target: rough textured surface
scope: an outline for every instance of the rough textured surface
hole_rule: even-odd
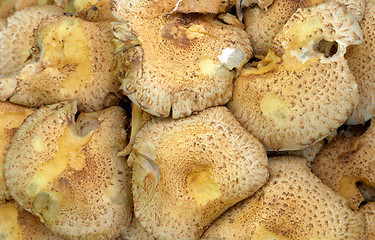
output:
[[[133,215],[132,220],[130,224],[127,228],[122,234],[121,239],[126,240],[154,240],[155,238],[150,234],[146,231],[137,218]]]
[[[21,70],[30,55],[29,50],[33,46],[34,40],[33,32],[43,20],[51,16],[63,15],[63,11],[61,8],[53,6],[35,6],[19,11],[7,18],[7,22],[4,28],[0,33],[0,76],[18,72]]]
[[[125,159],[117,156],[118,152],[124,148],[126,135],[124,130],[125,112],[121,107],[113,107],[96,113],[81,113],[75,123],[76,103],[61,103],[40,108],[23,123],[15,135],[5,161],[5,177],[7,186],[13,197],[22,207],[38,216],[52,231],[72,239],[108,239],[117,237],[130,222],[132,213],[130,171]],[[44,205],[38,205],[42,200],[46,200]]]
[[[202,110],[212,106],[223,105],[231,99],[233,86],[232,82],[235,75],[235,69],[240,69],[248,61],[252,54],[252,49],[246,32],[239,28],[222,22],[216,19],[212,15],[190,14],[181,14],[177,13],[167,16],[175,8],[171,1],[144,0],[140,1],[114,1],[116,13],[127,21],[129,26],[124,25],[122,30],[125,35],[135,35],[137,39],[136,47],[131,48],[128,52],[130,69],[123,77],[121,89],[133,102],[148,113],[158,116],[166,117],[172,114],[173,119],[191,115],[194,112]],[[126,36],[118,37],[125,40]]]
[[[225,107],[215,107],[203,111],[196,115],[178,120],[168,119],[153,119],[144,125],[140,130],[133,145],[133,149],[127,162],[133,168],[133,178],[132,185],[135,215],[148,232],[152,233],[153,237],[160,239],[198,239],[206,227],[228,208],[238,202],[250,196],[264,184],[268,177],[268,163],[264,147],[240,125]]]
[[[199,1],[195,0],[168,0],[164,2],[167,2],[171,4],[174,4],[174,7],[170,13],[171,14],[176,12],[185,13],[211,13],[216,14],[228,11],[233,5],[234,7],[235,2],[231,0],[203,0]]]
[[[13,136],[18,128],[22,123],[26,117],[34,111],[31,109],[27,108],[6,102],[0,102],[0,204],[4,202],[8,198],[10,197],[8,192],[6,188],[4,176],[4,165],[5,157],[11,143]]]
[[[357,85],[344,57],[345,52],[348,45],[361,43],[362,35],[357,21],[351,19],[344,9],[334,2],[329,2],[312,8],[300,9],[293,15],[276,37],[266,58],[260,62],[256,68],[242,69],[241,74],[234,82],[233,98],[228,104],[229,109],[245,128],[262,142],[268,150],[296,150],[304,148],[324,138],[333,132],[346,121],[357,105],[359,100]],[[319,50],[322,45],[337,42],[337,50],[332,56],[324,54],[325,49]]]
[[[45,4],[49,1],[47,0],[45,3],[44,0],[4,0],[0,2],[0,20],[3,19],[5,19],[14,13],[14,12],[19,11],[28,7]]]
[[[360,23],[363,34],[363,42],[361,45],[349,47],[346,55],[344,56],[347,58],[349,67],[352,71],[356,79],[359,88],[360,96],[360,101],[358,106],[349,120],[348,123],[354,124],[363,123],[374,116],[375,116],[375,82],[374,78],[375,72],[375,50],[374,46],[375,42],[375,33],[373,29],[373,24],[375,21],[375,2],[371,0],[367,0],[366,11],[363,19]]]
[[[360,207],[358,211],[364,214],[365,217],[366,227],[365,235],[367,240],[375,239],[375,202],[369,202],[362,206]]]
[[[364,199],[356,184],[361,183],[374,187],[375,187],[375,159],[373,151],[373,147],[375,143],[375,123],[372,123],[370,127],[362,136],[347,138],[339,136],[333,141],[325,146],[324,146],[312,165],[312,170],[321,180],[335,191],[348,200],[351,208],[357,209]]]
[[[313,175],[307,165],[306,159],[295,157],[279,157],[270,160],[270,179],[267,184],[263,187],[254,195],[248,199],[234,206],[217,219],[206,231],[202,238],[207,239],[210,237],[220,237],[223,239],[248,239],[260,228],[264,228],[278,235],[287,237],[294,240],[307,239],[364,239],[364,220],[362,215],[354,212],[347,207],[346,201],[335,193],[328,187],[323,184],[317,177]]]
[[[65,9],[65,11],[71,13],[76,16],[84,19],[88,21],[100,22],[101,21],[114,21],[117,19],[113,15],[111,9],[111,0],[99,0],[101,1],[95,0],[56,0],[55,4]]]

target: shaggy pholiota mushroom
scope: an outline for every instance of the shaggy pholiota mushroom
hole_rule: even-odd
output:
[[[257,68],[244,68],[234,82],[233,98],[228,104],[229,109],[244,127],[264,144],[268,150],[296,150],[304,148],[328,136],[347,120],[357,105],[359,100],[357,85],[344,57],[347,45],[360,44],[362,40],[361,30],[358,24],[345,9],[335,2],[329,2],[311,8],[299,9],[284,26],[275,39],[267,56],[258,64]],[[333,56],[329,51],[334,51]]]
[[[250,196],[264,184],[268,177],[268,163],[264,147],[240,125],[225,107],[216,107],[207,109],[190,117],[176,120],[155,118],[145,124],[140,130],[136,137],[128,162],[133,171],[132,184],[134,207],[135,214],[144,228],[154,237],[158,239],[199,239],[205,228],[230,206]]]
[[[205,232],[202,238],[206,240],[211,239],[285,239],[297,240],[304,239],[363,239],[365,227],[364,219],[362,215],[351,210],[347,205],[346,200],[339,196],[331,189],[320,181],[311,171],[308,167],[306,159],[295,157],[279,157],[270,159],[270,178],[266,185],[263,187],[251,197],[231,208],[216,220]]]
[[[6,102],[0,102],[0,204],[10,197],[10,196],[6,188],[4,176],[4,165],[5,157],[11,143],[13,136],[18,128],[23,122],[26,117],[32,113],[34,113],[32,109],[16,105]]]
[[[312,164],[312,170],[322,181],[343,197],[347,199],[352,209],[357,209],[363,201],[368,200],[366,196],[375,200],[375,158],[373,152],[373,147],[375,143],[375,124],[372,120],[370,128],[361,136],[357,137],[344,137],[338,136],[331,142],[324,146]]]
[[[127,47],[128,65],[128,70],[123,76],[121,89],[129,98],[143,110],[156,116],[167,117],[171,114],[174,119],[190,115],[194,112],[200,111],[212,106],[223,105],[231,99],[233,86],[232,82],[236,74],[249,59],[252,54],[252,49],[246,32],[235,26],[226,24],[217,19],[213,15],[205,14],[184,14],[178,13],[168,14],[175,8],[171,1],[163,1],[149,0],[135,1],[114,1],[115,11],[124,20],[124,24],[118,28],[117,33],[119,39],[129,43]]]
[[[99,112],[85,113],[80,113],[75,122],[77,108],[76,101],[72,103],[61,103],[40,108],[27,118],[15,134],[5,160],[4,173],[6,184],[12,196],[21,206],[35,215],[50,229],[54,232],[71,239],[111,239],[119,236],[124,229],[130,222],[132,214],[131,187],[130,182],[131,178],[130,169],[126,163],[126,159],[116,155],[126,146],[125,121],[125,111],[120,107],[112,107]]]
[[[45,104],[53,104],[61,101],[76,100],[80,111],[98,111],[117,103],[118,99],[114,96],[121,84],[117,78],[122,70],[120,56],[114,53],[118,45],[114,43],[115,37],[112,32],[112,25],[108,22],[90,22],[74,17],[62,16],[60,17],[52,17],[42,22],[34,33],[35,40],[31,56],[30,62],[22,68],[19,73],[0,79],[0,99],[27,106],[39,107]]]
[[[144,228],[134,214],[133,216],[130,224],[121,235],[122,239],[127,240],[154,240],[155,238],[149,233]]]
[[[365,239],[369,240],[374,239],[375,239],[375,202],[373,201],[374,202],[369,202],[359,208],[358,211],[364,215],[365,217],[366,226],[365,233]]]

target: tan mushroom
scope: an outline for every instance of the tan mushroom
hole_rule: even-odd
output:
[[[5,202],[5,200],[11,198],[7,190],[5,185],[4,172],[4,165],[5,157],[11,143],[13,136],[20,125],[21,125],[25,118],[33,112],[33,110],[28,108],[23,107],[6,102],[0,102],[0,204]]]
[[[347,207],[346,201],[321,182],[317,177],[313,175],[307,165],[306,159],[295,157],[280,157],[270,159],[270,178],[267,184],[258,191],[255,195],[231,208],[221,216],[207,229],[202,238],[207,239],[215,237],[219,239],[297,239],[363,239],[364,231],[364,220],[362,215],[354,212]],[[265,238],[265,236],[277,235],[272,238]],[[254,238],[256,234],[259,238]]]
[[[127,240],[153,240],[155,239],[151,234],[146,231],[137,218],[133,214],[132,220],[130,224],[122,234],[122,239]]]
[[[234,84],[233,99],[228,103],[228,107],[241,124],[264,144],[268,150],[296,150],[304,148],[327,137],[346,121],[358,103],[359,96],[356,82],[347,65],[344,55],[348,45],[361,43],[362,37],[358,23],[349,16],[345,9],[335,2],[330,2],[314,7],[298,10],[289,20],[277,36],[266,58],[259,63],[257,68],[250,68],[242,69],[240,76],[236,78]],[[337,46],[336,53],[332,56],[326,53],[325,47],[330,43]]]
[[[93,21],[97,22],[104,21],[114,21],[117,19],[112,15],[111,4],[111,0],[60,0],[62,1],[57,1],[57,5],[65,9],[65,11],[88,21]]]
[[[216,107],[204,110],[197,115],[177,120],[155,118],[142,127],[136,137],[128,162],[133,170],[132,185],[135,214],[143,227],[157,239],[198,239],[206,227],[228,208],[238,202],[250,196],[265,183],[268,177],[268,163],[264,147],[240,125],[225,107]]]
[[[358,188],[359,186],[375,188],[375,158],[372,150],[375,143],[375,123],[372,123],[370,127],[362,136],[358,137],[347,138],[339,136],[333,141],[322,148],[322,149],[312,164],[312,170],[322,181],[342,196],[347,199],[352,209],[357,209],[365,199]]]
[[[132,205],[130,187],[130,170],[127,165],[125,158],[116,156],[118,152],[123,149],[126,144],[125,123],[125,111],[119,107],[114,107],[98,112],[80,114],[75,123],[75,116],[77,109],[76,103],[60,103],[40,108],[23,123],[15,135],[5,161],[4,173],[7,187],[14,198],[22,207],[36,215],[47,227],[56,233],[71,239],[109,239],[117,237],[130,222],[132,213]]]
[[[5,19],[14,13],[23,9],[33,6],[43,5],[52,3],[54,1],[46,0],[3,0],[1,1],[0,2],[0,20]]]
[[[30,56],[29,51],[33,45],[34,41],[33,32],[43,20],[51,16],[55,16],[62,15],[64,11],[60,8],[55,6],[35,6],[18,11],[7,19],[4,28],[0,33],[0,76],[15,73],[21,70]]]
[[[363,214],[364,214],[365,218],[366,226],[365,235],[365,239],[369,240],[374,239],[375,239],[375,202],[369,202],[362,206],[360,207],[358,211]]]
[[[375,51],[374,47],[375,41],[375,33],[372,28],[375,20],[375,2],[371,0],[366,0],[366,11],[363,19],[360,23],[363,33],[364,39],[361,45],[349,47],[346,55],[344,56],[347,58],[349,67],[352,71],[358,84],[360,95],[360,100],[358,106],[349,120],[348,123],[353,124],[363,123],[371,118],[375,115],[375,83],[374,79],[375,69]]]
[[[174,6],[172,10],[167,14],[170,15],[174,13],[210,13],[215,14],[222,13],[228,11],[233,5],[234,7],[234,1],[230,0],[204,0],[200,1],[192,0],[168,0],[164,2]]]
[[[125,23],[116,30],[119,39],[136,38],[138,42],[133,42],[128,45],[130,49],[127,53],[130,66],[122,80],[121,88],[128,97],[143,110],[156,116],[167,117],[171,114],[174,119],[190,115],[194,112],[200,111],[212,106],[223,105],[232,97],[232,82],[236,73],[250,58],[252,51],[247,34],[240,28],[224,23],[207,14],[183,14],[177,13],[166,16],[175,6],[165,1],[148,0],[138,1],[133,0],[129,1],[115,1],[115,12],[129,24]]]
[[[31,62],[23,67],[17,75],[0,79],[0,85],[15,87],[12,93],[11,89],[0,89],[0,95],[11,102],[27,106],[38,107],[45,104],[53,104],[61,101],[72,100],[78,101],[78,108],[82,111],[99,111],[118,102],[114,94],[121,84],[118,80],[118,76],[122,70],[119,66],[118,55],[114,55],[115,47],[112,43],[114,37],[111,26],[108,22],[93,23],[74,17],[63,16],[51,18],[42,23],[35,34],[36,40]]]

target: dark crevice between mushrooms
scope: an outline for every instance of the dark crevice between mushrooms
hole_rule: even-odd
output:
[[[335,41],[328,41],[324,39],[321,39],[315,46],[315,50],[321,53],[323,53],[325,58],[329,58],[334,56],[337,53],[338,49],[338,43]]]
[[[364,125],[360,124],[356,125],[348,125],[344,124],[340,126],[337,130],[337,134],[341,137],[346,137],[344,138],[353,137],[358,137],[364,134],[369,128],[371,124],[371,119],[367,121],[366,121]]]
[[[365,201],[361,202],[360,206],[364,205],[368,202],[375,202],[375,185],[371,185],[362,181],[358,181],[357,183],[356,181],[356,185],[361,194]]]

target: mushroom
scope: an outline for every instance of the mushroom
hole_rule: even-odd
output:
[[[130,224],[122,234],[122,239],[127,240],[153,240],[156,239],[152,237],[152,235],[147,232],[136,217],[133,214],[132,220]]]
[[[50,3],[50,0],[4,0],[0,2],[0,20],[3,19],[5,19],[11,15],[15,12],[21,11],[23,9],[33,6],[42,5]]]
[[[306,0],[299,1],[289,0],[274,0],[272,5],[265,9],[263,9],[257,6],[244,9],[244,22],[246,27],[245,31],[249,34],[255,55],[266,55],[273,41],[277,34],[288,20],[298,8],[305,8],[310,7],[324,3],[327,0],[312,0],[314,1]],[[357,21],[361,20],[364,14],[365,8],[365,0],[337,0],[335,1],[346,7]]]
[[[364,205],[360,207],[358,211],[363,214],[364,214],[365,218],[366,226],[365,235],[365,239],[371,240],[369,239],[375,239],[375,202],[369,202]]]
[[[72,100],[78,101],[78,107],[80,111],[98,111],[115,104],[119,101],[114,95],[120,85],[117,78],[121,71],[119,56],[114,54],[115,47],[112,43],[115,37],[112,33],[112,27],[108,22],[93,23],[74,17],[61,16],[43,21],[35,35],[36,39],[33,49],[31,62],[23,67],[21,71],[15,75],[0,79],[0,85],[7,86],[16,86],[13,92],[8,89],[0,90],[0,96],[10,97],[9,101],[17,104],[35,107],[39,107],[45,104],[51,104],[63,101]]]
[[[0,205],[0,233],[1,239],[6,240],[17,240],[38,239],[63,240],[62,237],[54,233],[43,225],[37,218],[22,208],[14,201],[11,201],[4,204]]]
[[[266,182],[268,177],[268,163],[264,147],[240,125],[225,107],[213,107],[205,110],[196,115],[177,120],[154,118],[143,126],[137,135],[127,162],[133,171],[132,184],[134,211],[142,226],[154,237],[158,239],[198,239],[206,228],[221,214],[232,205],[250,196]]]
[[[88,21],[93,21],[97,22],[104,21],[114,21],[117,19],[112,15],[111,4],[111,0],[63,0],[57,2],[57,5],[65,9],[65,11]]]
[[[216,14],[226,12],[233,6],[234,6],[234,2],[231,0],[207,0],[203,1],[189,0],[172,0],[174,1],[166,0],[168,1],[164,1],[169,4],[169,5],[174,4],[174,6],[172,10],[167,14],[170,15],[174,13],[201,13]]]
[[[360,96],[359,104],[348,121],[349,124],[361,124],[375,116],[375,86],[373,77],[375,73],[375,50],[373,46],[375,43],[375,34],[372,29],[375,18],[375,2],[366,0],[366,11],[363,20],[359,23],[362,29],[364,40],[361,45],[349,47],[345,57],[347,58],[349,67],[356,79],[359,88]]]
[[[11,198],[8,192],[5,184],[4,173],[4,165],[5,157],[11,143],[13,136],[18,128],[22,123],[27,116],[34,112],[33,110],[28,108],[16,105],[6,102],[0,102],[0,204],[5,202],[5,200]]]
[[[335,239],[363,239],[364,229],[364,220],[362,215],[353,211],[347,206],[346,201],[327,186],[322,183],[317,177],[313,175],[307,165],[307,160],[299,157],[278,157],[270,159],[270,178],[267,184],[263,187],[251,197],[231,208],[216,220],[205,232],[202,239],[209,239],[215,237],[219,239]],[[254,238],[257,234],[258,238]]]
[[[18,11],[6,19],[6,23],[4,27],[0,32],[0,76],[15,73],[21,70],[30,56],[29,51],[33,45],[34,41],[33,31],[34,31],[42,21],[51,16],[63,15],[63,11],[60,7],[45,5],[47,6],[37,6],[31,7]]]
[[[244,68],[234,82],[233,99],[228,103],[228,107],[241,124],[264,144],[268,150],[298,150],[309,146],[327,137],[346,121],[358,104],[359,96],[356,82],[347,65],[344,55],[348,45],[361,43],[362,37],[358,22],[352,19],[345,9],[335,2],[329,2],[311,8],[299,9],[284,26],[275,39],[267,56],[258,64],[257,68]],[[327,54],[326,46],[331,44],[337,47],[333,56]]]
[[[99,112],[87,113],[81,113],[75,122],[77,107],[77,102],[68,103],[67,102],[42,107],[28,117],[15,134],[5,160],[4,174],[7,187],[14,198],[21,206],[35,215],[50,229],[54,232],[70,239],[111,239],[117,237],[130,222],[132,213],[131,188],[130,182],[131,178],[130,171],[125,158],[116,156],[118,152],[123,149],[126,144],[125,123],[125,111],[120,107],[112,107]]]
[[[200,111],[212,106],[223,105],[232,97],[232,82],[235,75],[250,58],[252,51],[247,34],[242,29],[222,22],[207,14],[183,14],[177,13],[169,15],[173,7],[170,2],[150,0],[136,1],[118,1],[114,3],[116,13],[127,22],[117,28],[118,39],[137,39],[138,43],[133,42],[129,45],[127,54],[130,67],[122,79],[121,91],[143,110],[155,116],[167,117],[171,114],[173,118],[178,118],[188,116],[195,112]]]
[[[362,195],[369,190],[366,188],[375,189],[375,158],[372,150],[375,143],[375,123],[372,122],[369,129],[361,136],[348,138],[339,136],[330,143],[324,146],[312,164],[312,172],[316,175],[326,184],[343,197],[347,199],[352,209],[357,209],[365,199]],[[359,191],[363,189],[362,193]]]

